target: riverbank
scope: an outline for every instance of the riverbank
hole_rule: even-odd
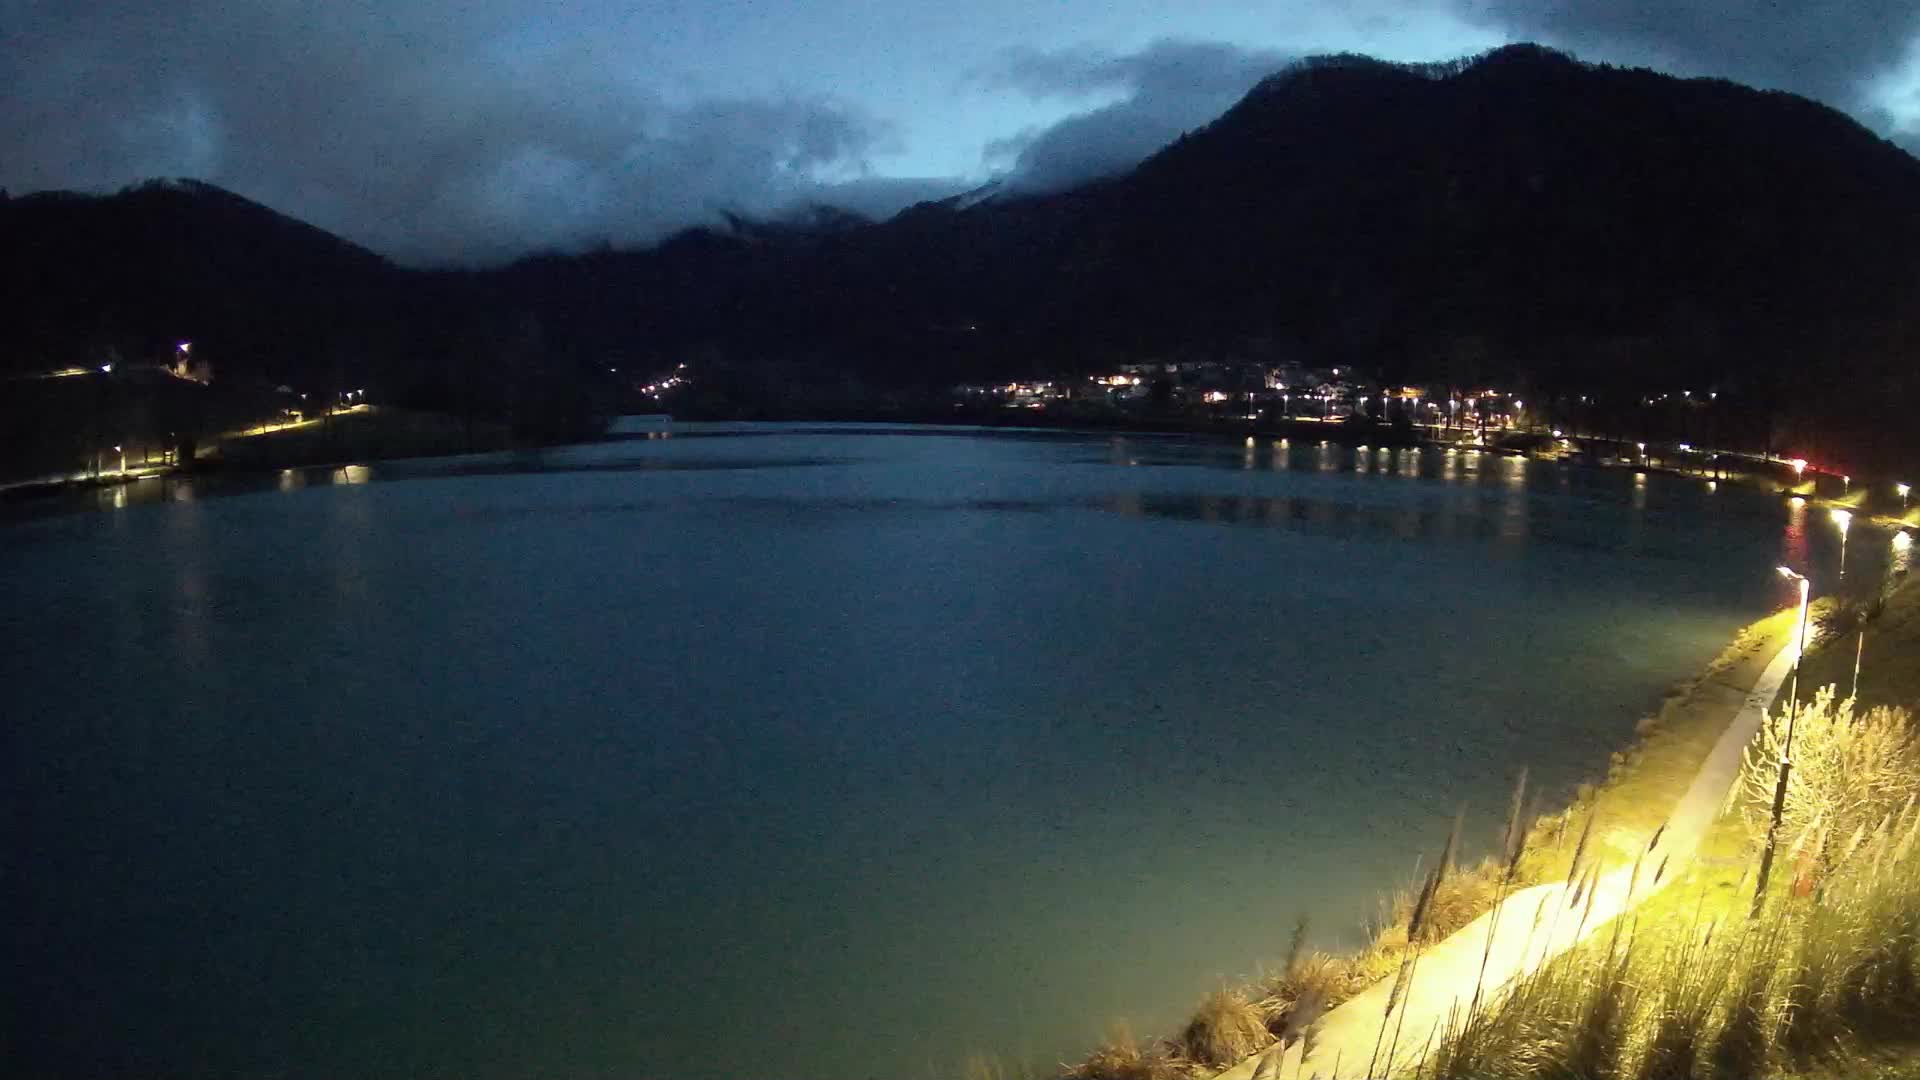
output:
[[[227,432],[198,449],[190,464],[136,464],[95,474],[90,472],[0,484],[0,512],[27,517],[77,510],[117,508],[192,496],[194,486],[245,487],[280,474],[363,467],[371,463],[429,459],[599,441],[612,436],[604,431],[589,439],[531,438],[500,422],[383,406],[355,405],[322,418],[287,421]]]
[[[1117,410],[1068,402],[1039,409],[957,403],[945,409],[922,407],[810,409],[787,412],[693,412],[676,415],[680,420],[720,422],[855,423],[977,427],[990,430],[1027,429],[1093,433],[1208,436],[1228,440],[1307,440],[1343,446],[1424,447],[1530,458],[1594,469],[1669,476],[1719,487],[1741,487],[1785,498],[1800,497],[1817,510],[1845,510],[1883,527],[1920,527],[1920,500],[1897,494],[1904,477],[1848,477],[1801,468],[1777,457],[1676,444],[1662,445],[1548,429],[1518,430],[1416,427],[1356,417],[1331,418],[1213,415]]]
[[[1767,989],[1768,1003],[1754,1014],[1752,1043],[1728,1048],[1727,1027],[1714,1028],[1715,1056],[1738,1050],[1755,1071],[1738,1075],[1790,1075],[1842,1066],[1857,1069],[1912,1061],[1911,1030],[1873,1019],[1903,1015],[1896,974],[1889,988],[1828,1000],[1819,973],[1791,966],[1809,963],[1804,952],[1820,934],[1843,936],[1822,946],[1854,949],[1860,963],[1902,963],[1880,959],[1874,940],[1906,941],[1897,925],[1876,923],[1871,913],[1907,888],[1898,870],[1879,876],[1882,856],[1894,867],[1906,853],[1911,827],[1895,812],[1869,837],[1870,815],[1850,840],[1836,835],[1826,855],[1808,859],[1806,837],[1782,840],[1789,847],[1767,893],[1767,918],[1749,924],[1757,858],[1768,812],[1769,780],[1740,773],[1770,767],[1771,758],[1746,751],[1773,695],[1756,689],[1733,727],[1720,732],[1687,797],[1696,804],[1707,794],[1713,803],[1677,816],[1662,797],[1698,756],[1696,748],[1718,723],[1717,718],[1759,659],[1790,638],[1791,628],[1778,626],[1784,612],[1749,628],[1704,674],[1649,721],[1649,733],[1635,749],[1616,756],[1610,778],[1582,805],[1563,812],[1568,820],[1584,812],[1596,840],[1580,844],[1591,863],[1613,866],[1614,897],[1603,880],[1587,886],[1586,908],[1596,927],[1616,910],[1634,912],[1624,937],[1611,928],[1554,965],[1545,964],[1546,948],[1500,1004],[1491,1003],[1469,1024],[1458,986],[1442,990],[1450,1004],[1444,1017],[1408,1018],[1419,1011],[1412,982],[1401,999],[1398,1023],[1441,1030],[1433,1042],[1436,1075],[1479,1075],[1509,1049],[1501,1042],[1528,1025],[1550,1032],[1556,1016],[1581,1028],[1580,1038],[1610,1040],[1616,1062],[1628,1047],[1627,1024],[1666,1022],[1648,1000],[1685,994],[1699,964],[1718,964]],[[1870,657],[1856,650],[1853,631],[1832,634],[1809,650],[1799,675],[1800,696],[1810,702],[1827,686],[1848,694],[1858,665],[1857,718],[1879,705],[1910,706],[1920,698],[1920,590],[1906,586],[1895,593],[1865,630],[1877,647]],[[1453,982],[1476,986],[1473,944],[1489,939],[1486,927],[1479,926],[1422,951],[1424,975],[1452,960]],[[1615,1020],[1592,1020],[1593,986],[1612,981],[1623,988],[1628,964],[1638,962],[1644,984],[1622,994]],[[1380,1002],[1321,1033],[1323,1051],[1314,1063],[1326,1065],[1326,1039],[1365,1043],[1370,1019],[1376,1028]],[[1844,863],[1864,838],[1875,851],[1870,876],[1861,876],[1867,863],[1854,864],[1832,884],[1836,895],[1823,904],[1818,879],[1836,874],[1828,860]],[[1519,939],[1523,956],[1539,935],[1539,926],[1525,924],[1531,896],[1523,892],[1508,902],[1524,910],[1498,928]],[[1537,1035],[1526,1045],[1545,1060],[1591,1052],[1592,1046],[1552,1043],[1557,1036]],[[1696,834],[1674,875],[1666,876],[1666,848],[1677,833]],[[1733,948],[1748,959],[1706,959],[1714,925],[1725,925],[1720,952]],[[1793,654],[1781,650],[1762,683],[1778,688]],[[1702,1013],[1686,1022],[1688,1038],[1707,1044],[1709,1015]],[[1825,1034],[1809,1041],[1809,1020],[1796,1020],[1794,1009],[1820,1011]],[[1819,771],[1823,748],[1804,749],[1802,767]],[[1254,1075],[1257,1063],[1251,1059],[1221,1075],[1231,1078]],[[1913,788],[1910,777],[1901,791],[1876,793],[1892,807]],[[1552,854],[1536,833],[1529,855],[1536,858]],[[1570,889],[1581,875],[1569,872],[1551,890]],[[1633,1047],[1657,1065],[1660,1046]],[[1595,857],[1599,837],[1611,841],[1612,855]],[[1500,971],[1505,942],[1488,950]],[[1661,867],[1649,873],[1643,864],[1649,849]],[[1744,925],[1753,947],[1729,936]],[[1690,1064],[1676,1058],[1677,1076],[1692,1075]],[[1417,1051],[1423,1060],[1429,1048],[1423,1041]],[[1637,887],[1647,898],[1633,905]],[[1717,1060],[1710,1074],[1724,1075]],[[1629,959],[1639,942],[1639,960]],[[1704,927],[1705,943],[1694,939]]]
[[[1837,633],[1807,655],[1799,677],[1798,728],[1785,820],[1769,875],[1763,851],[1776,804],[1777,758],[1786,735],[1782,708],[1747,752],[1743,775],[1695,858],[1671,888],[1640,906],[1626,925],[1516,986],[1508,997],[1439,1040],[1430,1074],[1438,1079],[1516,1077],[1508,1064],[1520,1036],[1532,1061],[1582,1061],[1581,1075],[1760,1077],[1914,1076],[1920,1069],[1912,1019],[1920,1013],[1920,864],[1914,860],[1920,829],[1920,762],[1911,707],[1920,701],[1920,591],[1909,585],[1895,592],[1865,630],[1876,651],[1864,656],[1853,632]]]
[[[1735,719],[1750,708],[1750,695],[1793,638],[1795,612],[1789,608],[1748,624],[1697,676],[1671,687],[1658,709],[1638,720],[1634,744],[1610,756],[1603,775],[1581,788],[1567,807],[1531,817],[1511,881],[1501,860],[1493,857],[1454,868],[1434,885],[1432,897],[1421,906],[1412,888],[1403,888],[1383,905],[1387,912],[1366,948],[1354,954],[1303,953],[1297,945],[1252,983],[1208,996],[1182,1031],[1164,1039],[1139,1042],[1121,1036],[1062,1074],[1075,1080],[1146,1080],[1213,1075],[1228,1066],[1227,1078],[1253,1074],[1255,1055],[1284,1035],[1298,1036],[1309,1024],[1346,1002],[1383,992],[1404,958],[1412,929],[1417,941],[1435,946],[1475,924],[1505,895],[1539,884],[1568,881],[1574,864],[1628,867],[1672,818]],[[1422,907],[1419,927],[1410,929],[1416,907]]]

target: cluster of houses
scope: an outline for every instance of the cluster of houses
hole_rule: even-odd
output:
[[[1122,409],[1155,407],[1222,419],[1339,421],[1358,416],[1388,422],[1403,421],[1421,426],[1508,429],[1521,424],[1525,403],[1508,392],[1485,388],[1450,394],[1445,391],[1430,394],[1426,387],[1382,385],[1348,368],[1204,361],[1122,364],[1110,372],[1075,377],[990,384],[964,384],[954,388],[955,397],[968,404],[1037,410],[1074,406],[1104,405]]]

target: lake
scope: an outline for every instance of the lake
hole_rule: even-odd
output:
[[[1039,1062],[1079,1056],[1119,1017],[1142,1035],[1167,1031],[1203,993],[1279,958],[1296,915],[1326,944],[1356,940],[1381,891],[1409,879],[1462,803],[1484,848],[1520,765],[1555,797],[1597,777],[1673,681],[1695,674],[1744,624],[1793,599],[1772,568],[1785,558],[1831,579],[1841,539],[1825,515],[1733,487],[1473,454],[1184,437],[880,427],[683,425],[591,445],[534,452],[140,484],[90,497],[103,506],[0,526],[0,677],[5,681],[3,893],[8,974],[0,1046],[20,1072],[50,1075],[865,1077],[952,1076],[970,1052]],[[1854,527],[1847,578],[1872,578],[1887,537]]]

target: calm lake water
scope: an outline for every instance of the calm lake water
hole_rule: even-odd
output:
[[[1597,776],[1669,685],[1702,667],[1741,625],[1792,599],[1771,568],[1784,558],[1831,575],[1840,537],[1825,516],[1733,488],[1475,455],[1182,438],[918,429],[684,426],[657,437],[538,452],[176,484],[149,481],[101,509],[0,527],[4,993],[0,1048],[18,1072],[58,1075],[867,1078],[953,1075],[969,1052],[1050,1061],[1082,1053],[1118,1017],[1143,1034],[1167,1030],[1202,993],[1278,957],[1297,914],[1327,943],[1349,937],[1466,802],[1485,842],[1521,764],[1553,794]],[[1848,578],[1874,574],[1887,537],[1856,526]]]

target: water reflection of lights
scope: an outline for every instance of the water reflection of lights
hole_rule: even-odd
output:
[[[1788,501],[1788,518],[1783,541],[1783,561],[1795,565],[1806,565],[1809,557],[1809,542],[1807,526],[1807,504],[1805,499],[1797,496]]]

